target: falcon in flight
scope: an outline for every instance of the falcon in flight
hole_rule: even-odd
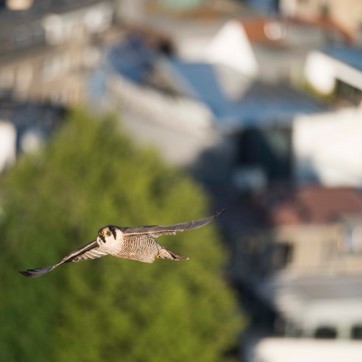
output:
[[[39,277],[51,271],[62,264],[70,262],[77,262],[83,260],[95,259],[109,254],[119,258],[130,259],[151,264],[157,258],[172,260],[188,260],[188,258],[179,255],[163,247],[155,241],[155,238],[164,235],[173,235],[177,232],[199,228],[209,223],[224,211],[223,210],[214,215],[196,220],[169,225],[155,225],[135,227],[122,227],[111,225],[102,227],[98,232],[97,238],[65,257],[60,261],[53,265],[35,269],[29,269],[19,273],[27,277]]]

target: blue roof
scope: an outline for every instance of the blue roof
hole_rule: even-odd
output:
[[[115,70],[119,72],[130,80],[137,83],[142,83],[146,76],[149,74],[153,67],[156,57],[156,53],[144,43],[142,39],[136,35],[131,36],[116,46],[114,46],[109,50],[107,60]]]
[[[114,70],[120,73],[131,81],[142,85],[147,81],[147,77],[154,68],[157,62],[163,65],[163,70],[176,89],[182,94],[187,97],[198,100],[207,106],[213,114],[217,127],[224,130],[238,129],[252,126],[259,127],[291,123],[297,114],[315,113],[324,109],[318,102],[286,86],[272,85],[250,80],[239,73],[235,73],[241,80],[241,93],[236,99],[229,96],[220,80],[217,66],[203,62],[189,62],[176,58],[162,57],[146,45],[142,39],[136,36],[131,36],[116,47],[112,47],[108,53],[108,61]]]
[[[247,0],[248,5],[254,8],[263,13],[270,14],[278,13],[279,9],[279,1],[277,0]]]
[[[329,46],[322,50],[326,54],[347,64],[354,68],[362,71],[362,48],[358,47],[347,46],[341,45],[336,46]]]
[[[199,100],[208,105],[215,115],[219,115],[224,113],[225,108],[228,108],[232,106],[231,102],[225,98],[225,94],[218,81],[215,69],[211,64],[194,62],[190,63],[175,58],[171,58],[167,63],[170,67],[173,74],[172,75],[183,89],[184,93],[191,97]]]
[[[170,59],[169,63],[184,90],[190,97],[195,98],[205,103],[213,113],[217,122],[217,126],[223,129],[231,129],[255,126],[259,127],[271,125],[291,123],[296,115],[319,112],[325,109],[321,104],[297,91],[287,86],[275,85],[267,84],[255,81],[246,80],[245,89],[239,99],[232,99],[226,94],[221,85],[217,74],[213,65],[205,63],[194,63],[187,62],[177,59]]]

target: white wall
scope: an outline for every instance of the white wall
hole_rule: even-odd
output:
[[[333,92],[335,87],[335,78],[336,76],[332,60],[327,56],[317,51],[312,51],[307,57],[304,70],[304,74],[307,81],[313,88],[320,92],[324,94],[329,94]]]
[[[0,121],[0,173],[8,166],[14,163],[16,158],[16,130],[14,126],[10,122]]]
[[[261,339],[261,342],[257,343],[253,354],[253,358],[248,359],[248,361],[267,362],[339,362],[343,361],[354,362],[360,362],[362,354],[362,343],[358,341],[338,341],[303,339],[269,338]]]
[[[258,71],[258,67],[256,59],[249,40],[244,30],[241,22],[235,21],[230,21],[224,25],[207,47],[205,53],[205,60],[216,63],[224,64],[233,68],[250,77],[256,76]]]
[[[191,165],[206,151],[218,146],[222,141],[221,137],[215,130],[213,126],[213,117],[210,111],[201,103],[185,98],[166,96],[155,90],[139,86],[130,82],[118,74],[107,83],[110,94],[109,100],[113,100],[121,109],[123,124],[127,132],[143,144],[158,149],[162,157],[169,163],[182,167]],[[228,148],[224,152],[229,153]]]
[[[351,108],[333,112],[320,114],[309,116],[301,116],[296,119],[293,128],[293,144],[295,159],[295,174],[296,180],[300,183],[308,181],[310,175],[315,175],[324,186],[343,186],[362,187],[362,107],[359,108]]]
[[[297,0],[280,0],[279,5],[281,13],[285,16],[290,17],[294,17],[297,15],[298,7]]]
[[[334,90],[336,80],[338,79],[358,89],[362,90],[362,72],[357,69],[352,67],[347,64],[342,62],[319,51],[313,51],[307,56],[304,72],[307,81],[311,85],[318,91],[324,94],[332,93]]]

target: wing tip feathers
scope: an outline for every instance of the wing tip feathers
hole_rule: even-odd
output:
[[[52,270],[52,266],[47,266],[49,267],[45,267],[36,269],[28,269],[23,271],[19,271],[20,274],[26,277],[39,277],[51,271]]]
[[[220,210],[215,213],[214,217],[217,217],[224,213],[226,209],[224,208]]]

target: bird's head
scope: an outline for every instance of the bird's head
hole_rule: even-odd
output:
[[[106,226],[101,228],[98,232],[98,236],[100,240],[104,243],[108,242],[106,241],[112,239],[116,239],[116,229],[115,227],[110,225],[111,226]]]

